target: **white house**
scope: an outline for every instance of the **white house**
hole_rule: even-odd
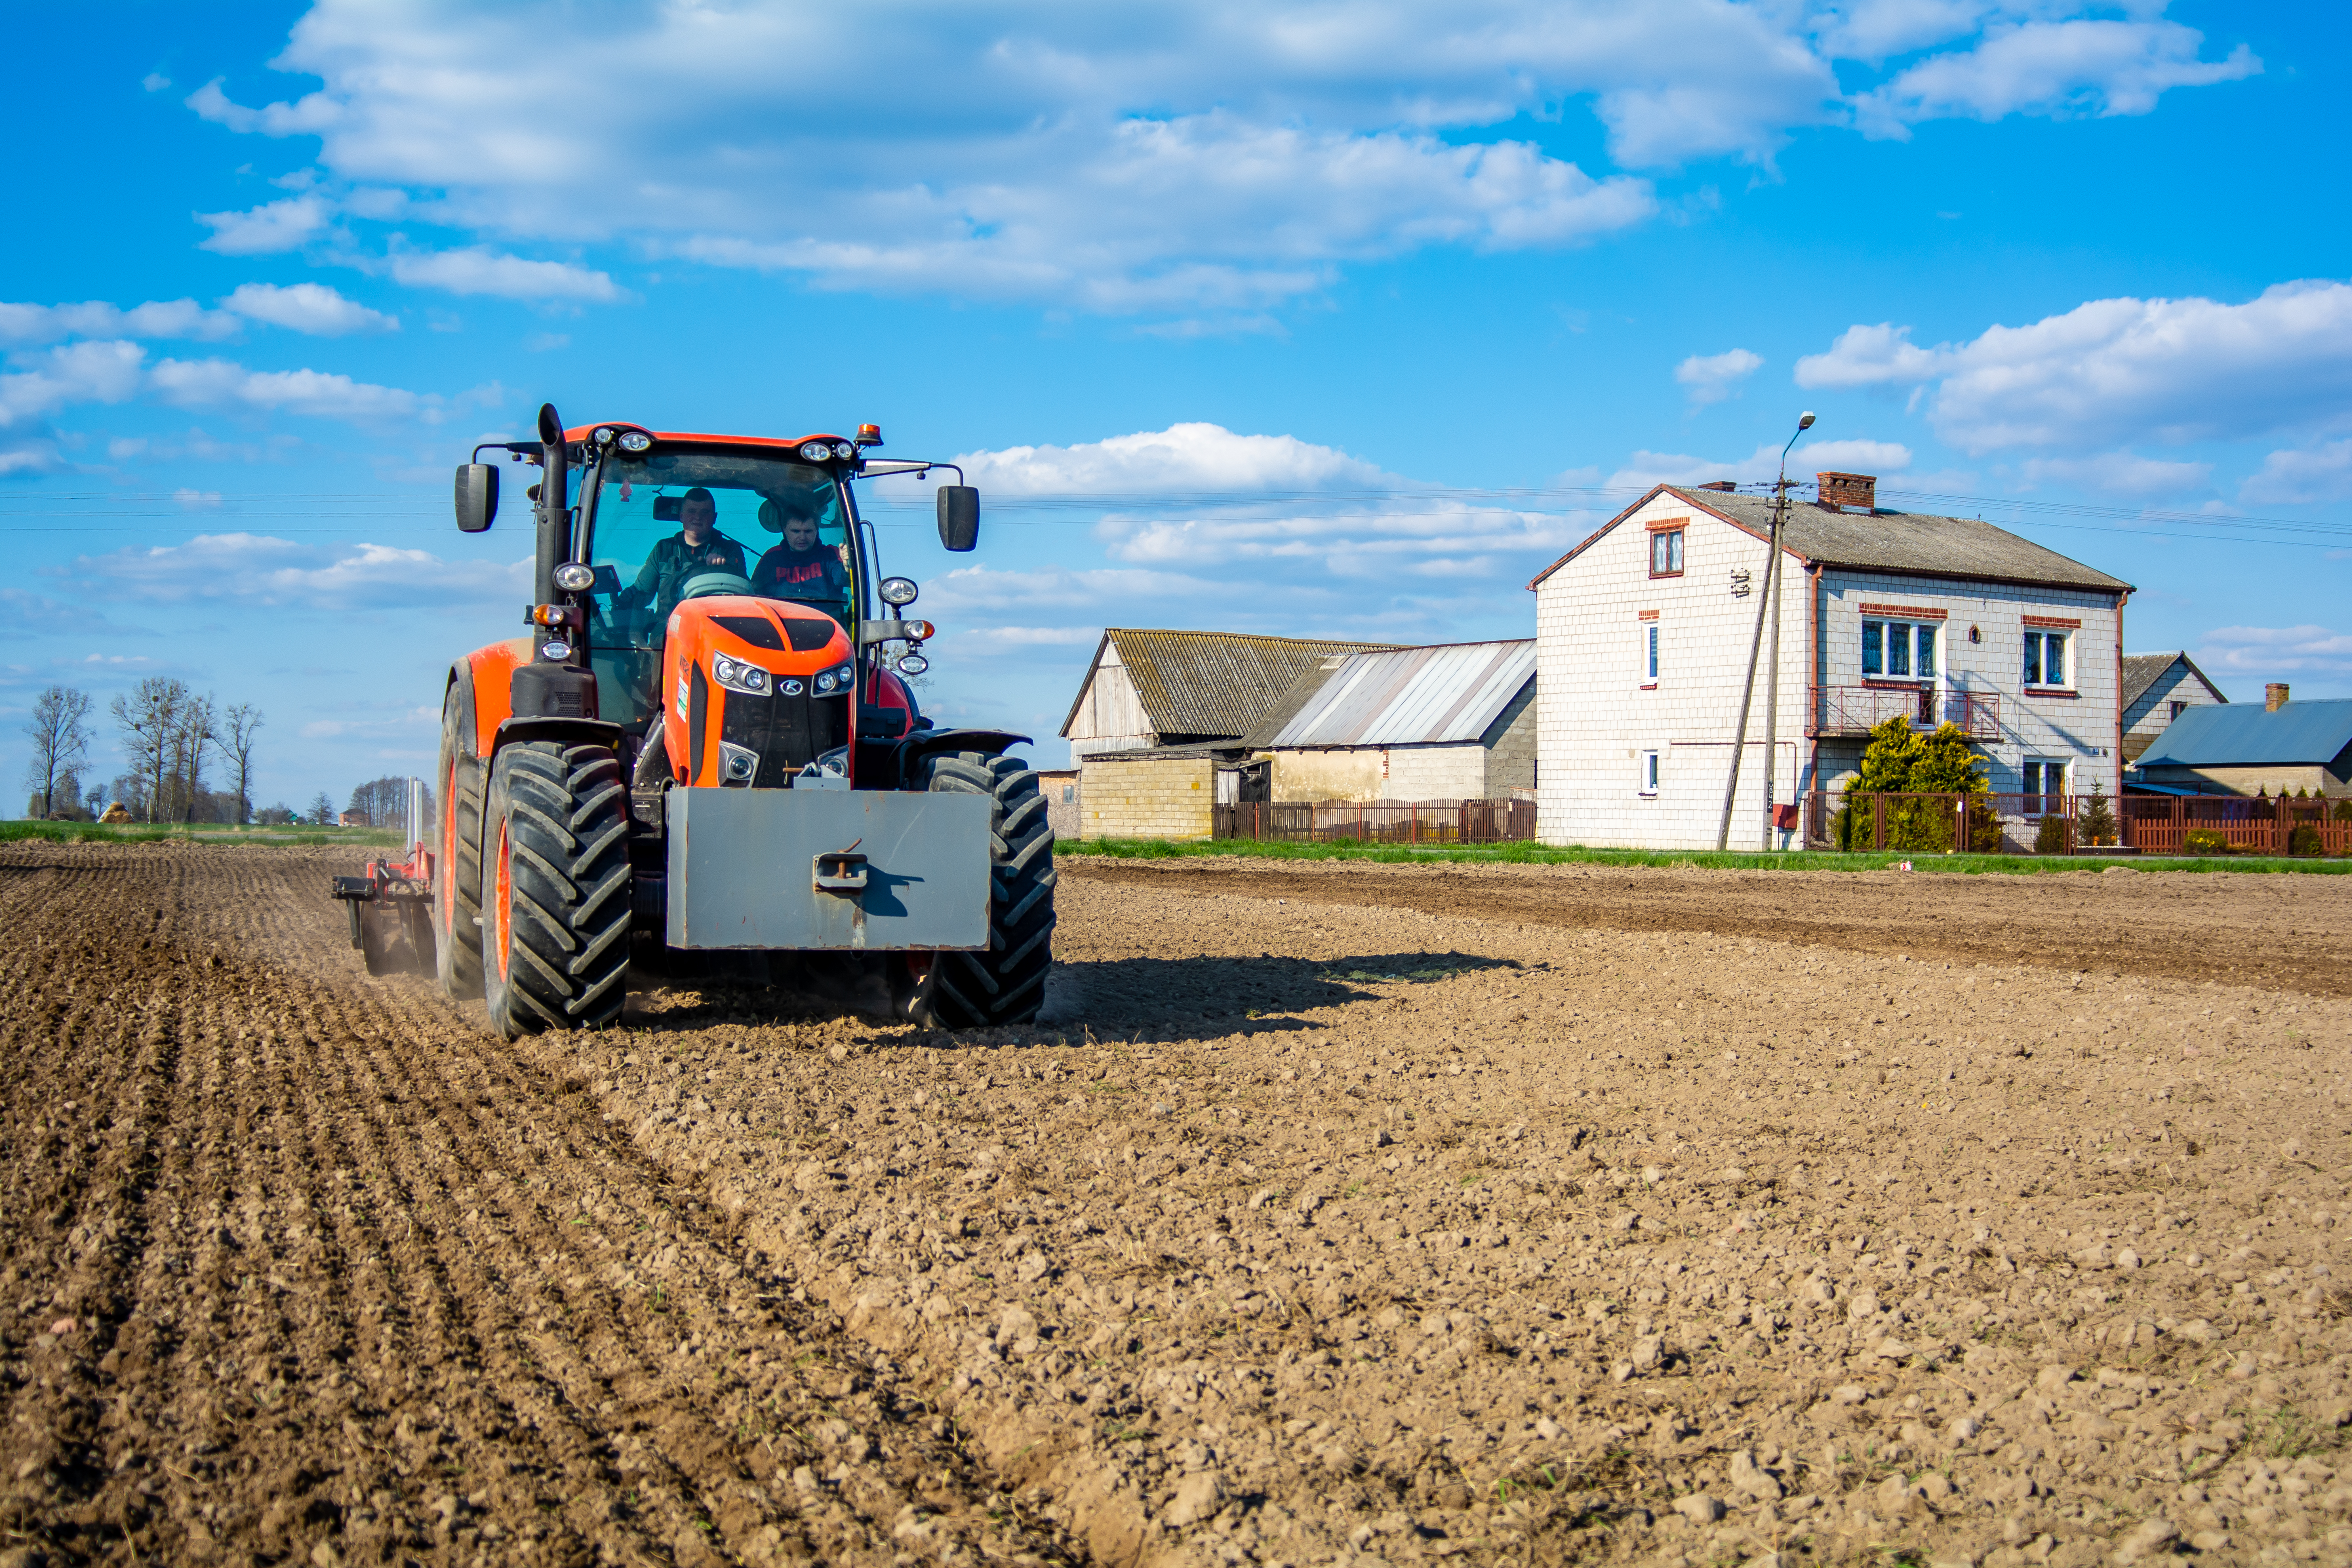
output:
[[[1898,714],[1921,726],[1954,721],[1983,750],[1996,795],[2119,788],[2121,617],[2132,585],[1979,521],[1877,509],[1873,477],[1823,473],[1814,500],[1790,499],[1784,523],[1773,799],[1783,805],[1839,786],[1856,768],[1869,730]],[[1773,501],[1724,484],[1657,487],[1538,576],[1539,839],[1549,843],[1671,848],[1715,846],[1767,559]],[[1730,844],[1753,848],[1762,841],[1767,668],[1759,668]],[[1775,842],[1802,844],[1807,835],[1783,830]]]

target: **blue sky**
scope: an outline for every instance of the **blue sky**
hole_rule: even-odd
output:
[[[2352,620],[2340,608],[2352,540],[2352,280],[2336,165],[2347,144],[2342,8],[1958,0],[1145,5],[457,5],[330,0],[314,5],[42,7],[14,21],[19,58],[43,60],[5,101],[19,218],[0,274],[0,521],[16,570],[0,592],[0,760],[15,781],[32,694],[60,679],[100,698],[157,671],[266,710],[257,798],[298,803],[384,773],[428,772],[446,660],[514,629],[530,543],[517,515],[477,539],[450,527],[447,476],[474,439],[522,433],[541,398],[573,418],[781,435],[881,422],[891,455],[961,458],[987,498],[981,552],[940,553],[911,489],[882,512],[888,564],[925,582],[938,716],[1054,735],[1102,625],[1159,625],[1434,641],[1530,634],[1530,574],[1656,479],[1762,479],[1801,407],[1822,415],[1791,466],[1877,472],[1886,504],[1982,514],[2139,584],[2126,620],[2133,651],[2187,647],[2237,697],[2284,678],[2302,695],[2352,695]]]

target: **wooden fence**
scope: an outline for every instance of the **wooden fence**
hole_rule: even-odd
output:
[[[2189,834],[2216,836],[2230,852],[2282,855],[2298,853],[2352,854],[2352,809],[2328,799],[2151,796],[2126,795],[2106,802],[2115,825],[2113,836],[2096,843],[2084,826],[2091,797],[2076,795],[1840,794],[1815,791],[1806,801],[1806,841],[1814,847],[1925,852],[1969,851],[2011,854],[2095,854],[2105,848],[2168,857],[2193,853]],[[2307,829],[2299,849],[2297,829]]]
[[[1262,802],[1214,805],[1212,834],[1214,837],[1307,842],[1347,842],[1429,845],[1533,840],[1536,831],[1537,807],[1535,802],[1500,799],[1416,802],[1377,801]]]

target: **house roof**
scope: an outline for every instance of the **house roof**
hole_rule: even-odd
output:
[[[1851,511],[1792,499],[1782,526],[1783,547],[1808,563],[1905,574],[1966,578],[2124,594],[2134,586],[1979,520],[1889,510]],[[1534,588],[1662,493],[1764,539],[1769,539],[1773,504],[1771,498],[1659,485],[1564,555],[1528,584]]]
[[[1536,676],[1535,640],[1519,640],[1389,649],[1353,654],[1300,678],[1268,719],[1250,733],[1252,748],[1277,749],[1475,742]]]
[[[2182,665],[2222,703],[2229,700],[2184,652],[2124,655],[2121,707],[2127,711],[2160,679],[2176,664]]]
[[[2238,766],[2322,764],[2333,762],[2352,743],[2352,700],[2291,701],[2272,711],[2249,704],[2192,706],[2173,721],[2139,758],[2139,766]]]
[[[1115,648],[1156,735],[1242,737],[1261,721],[1297,679],[1329,658],[1390,646],[1349,641],[1289,638],[1240,634],[1111,627],[1106,630],[1089,668],[1088,684],[1102,663],[1105,647]],[[1060,730],[1066,735],[1087,688],[1083,683]]]

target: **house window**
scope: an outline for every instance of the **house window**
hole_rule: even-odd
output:
[[[1638,629],[1637,665],[1642,683],[1654,686],[1659,679],[1660,662],[1659,624],[1654,621],[1642,624]]]
[[[2067,633],[2028,630],[2024,637],[2024,684],[2028,686],[2063,687],[2066,685]]]
[[[2065,792],[2067,763],[2062,760],[2027,759],[2021,766],[2024,795],[2021,810],[2026,816],[2034,816],[2064,810],[2063,797]]]
[[[1936,625],[1866,619],[1863,622],[1862,660],[1864,675],[1868,678],[1929,679],[1936,675],[1939,627]]]
[[[1685,530],[1678,528],[1655,531],[1651,534],[1651,576],[1680,575],[1684,571],[1685,545]]]
[[[1660,752],[1654,750],[1639,752],[1638,793],[1646,796],[1654,796],[1659,793]]]
[[[2176,720],[2185,712],[2190,704],[2186,700],[2173,700],[2168,702],[2168,719]]]

